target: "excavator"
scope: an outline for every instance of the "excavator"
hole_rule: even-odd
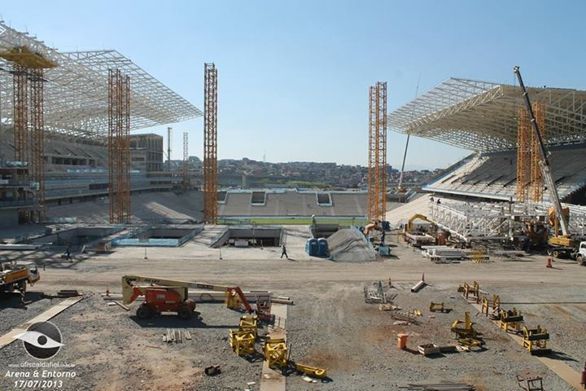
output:
[[[420,247],[423,245],[432,245],[436,243],[436,238],[426,232],[417,232],[415,228],[415,221],[419,220],[427,222],[433,226],[436,225],[431,221],[424,215],[420,214],[414,214],[408,221],[405,225],[404,228],[403,236],[406,242],[409,243],[415,247]]]
[[[549,192],[550,200],[552,207],[548,213],[549,220],[552,227],[553,233],[548,240],[549,251],[552,255],[561,251],[575,251],[579,243],[571,236],[568,228],[569,224],[569,210],[562,207],[559,196],[551,171],[551,166],[540,129],[534,114],[527,90],[525,86],[521,75],[519,66],[514,66],[513,71],[522,90],[525,104],[533,131],[538,141],[540,158],[539,164],[542,176],[546,187]],[[580,257],[578,261],[582,263],[583,257]],[[581,242],[579,247],[583,246]],[[577,251],[578,256],[581,254]]]
[[[189,319],[193,317],[196,306],[195,302],[188,297],[188,288],[225,292],[225,302],[228,309],[243,310],[248,313],[256,313],[259,319],[265,321],[271,321],[271,300],[269,294],[257,297],[256,309],[252,307],[240,287],[236,286],[226,286],[195,282],[180,281],[160,278],[130,275],[126,275],[121,278],[123,300],[123,304],[129,304],[135,301],[139,297],[144,296],[144,302],[138,307],[136,314],[138,318],[145,319],[163,312],[174,312],[182,319]]]

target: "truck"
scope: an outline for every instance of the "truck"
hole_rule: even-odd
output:
[[[40,278],[40,274],[36,265],[31,262],[24,263],[10,262],[0,263],[0,293],[10,293],[17,291],[24,295],[27,289],[27,284],[34,285]]]

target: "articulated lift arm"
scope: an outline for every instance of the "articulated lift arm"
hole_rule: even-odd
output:
[[[195,282],[180,281],[153,277],[130,275],[126,275],[122,277],[122,283],[123,303],[128,304],[133,301],[133,288],[142,284],[149,284],[155,286],[177,288],[179,287],[189,289],[187,288],[201,289],[215,291],[229,292],[239,296],[241,302],[244,306],[247,312],[252,313],[253,310],[240,287],[234,286],[226,286]]]
[[[523,82],[519,67],[520,66],[514,66],[513,71],[517,78],[520,86],[523,92],[524,101],[527,109],[533,130],[537,136],[540,146],[539,150],[540,154],[540,158],[539,165],[546,185],[550,195],[550,200],[553,204],[557,217],[559,220],[563,236],[568,236],[569,232],[568,227],[568,223],[562,210],[562,206],[559,197],[551,172],[551,168],[541,133],[534,115],[528,93]]]

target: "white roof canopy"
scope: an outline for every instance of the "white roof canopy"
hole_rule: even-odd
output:
[[[435,140],[469,150],[480,151],[494,151],[514,149],[516,145],[517,133],[518,109],[524,106],[520,87],[503,84],[452,78],[443,83],[416,99],[390,113],[389,122],[391,130]],[[586,92],[572,89],[548,88],[527,88],[532,102],[544,103],[546,116],[545,139],[550,144],[586,143]]]
[[[130,76],[131,96],[130,101],[131,113],[130,124],[131,130],[177,122],[195,118],[203,115],[200,110],[121,54],[114,50],[75,52],[64,53],[48,47],[41,41],[25,33],[18,32],[0,21],[0,52],[19,47],[25,47],[57,64],[57,67],[44,69],[44,122],[47,130],[72,136],[99,140],[106,134],[108,127],[108,69],[118,69],[125,75]],[[13,121],[13,101],[12,64],[6,60],[0,59],[0,103],[0,119],[4,125],[11,125]]]

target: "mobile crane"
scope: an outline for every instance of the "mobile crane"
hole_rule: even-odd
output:
[[[270,312],[271,304],[270,296],[259,296],[255,310],[250,304],[239,286],[226,286],[195,282],[180,281],[160,278],[130,275],[124,275],[121,280],[122,285],[123,303],[128,304],[133,303],[139,296],[144,296],[145,300],[138,308],[136,313],[138,318],[144,319],[163,312],[175,312],[181,319],[190,319],[193,315],[197,304],[188,297],[188,288],[225,292],[226,298],[225,303],[228,308],[238,310],[243,309],[249,313],[257,313],[259,319],[269,321],[271,316]]]
[[[521,75],[519,66],[514,66],[513,71],[518,81],[523,93],[524,102],[527,110],[533,131],[536,136],[539,143],[539,152],[540,156],[539,165],[546,186],[550,196],[550,200],[553,205],[553,209],[549,214],[554,223],[552,226],[554,233],[548,240],[548,244],[552,254],[561,249],[576,248],[578,244],[570,235],[568,227],[569,213],[562,207],[551,171],[551,166],[542,136],[530,102],[529,96]],[[583,263],[584,256],[580,254],[581,247],[577,252],[577,258],[580,263]],[[580,247],[584,244],[586,248],[586,242],[581,242]]]

